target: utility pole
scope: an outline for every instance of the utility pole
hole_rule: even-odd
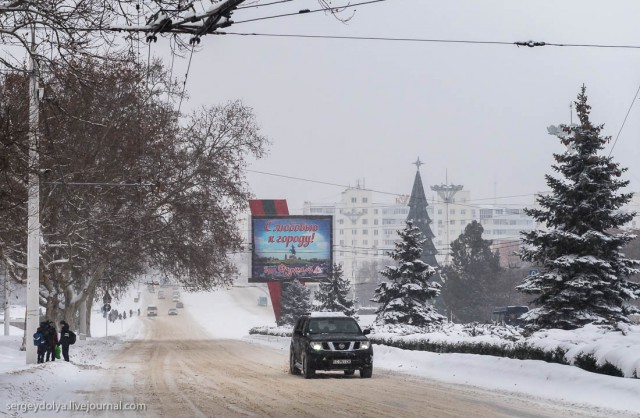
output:
[[[0,263],[3,268],[4,276],[4,335],[7,336],[10,334],[10,294],[9,281],[6,267],[4,263]]]
[[[39,161],[38,138],[39,110],[37,70],[37,63],[35,57],[36,48],[35,37],[35,24],[31,25],[30,73],[29,94],[29,149],[28,202],[28,218],[27,265],[27,298],[25,338],[36,333],[39,321],[39,248],[40,244],[39,195]],[[35,364],[37,360],[36,346],[26,343],[26,364]]]

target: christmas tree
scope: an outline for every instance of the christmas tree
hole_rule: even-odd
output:
[[[421,178],[420,172],[417,170],[409,202],[409,213],[407,217],[407,221],[412,221],[415,226],[419,229],[422,234],[423,238],[421,260],[433,267],[437,269],[438,265],[436,258],[437,250],[433,242],[434,235],[430,227],[431,220],[427,210],[428,204]],[[414,164],[419,168],[423,163],[418,159]]]

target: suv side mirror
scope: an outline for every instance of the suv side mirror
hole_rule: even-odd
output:
[[[371,333],[371,329],[367,329],[369,328],[365,329],[362,331],[363,335],[369,335]]]
[[[293,335],[297,336],[301,336],[303,335],[301,330],[294,330]]]

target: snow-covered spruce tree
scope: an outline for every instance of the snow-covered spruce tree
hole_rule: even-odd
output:
[[[408,325],[423,328],[443,322],[446,318],[438,313],[432,305],[430,301],[440,293],[440,285],[429,280],[436,272],[433,267],[425,263],[420,259],[424,240],[418,227],[414,226],[412,221],[407,221],[404,229],[398,232],[400,240],[395,243],[395,250],[389,253],[390,257],[397,262],[397,266],[388,266],[380,273],[388,279],[389,283],[381,283],[376,290],[372,301],[381,304],[376,312],[376,324],[381,326],[390,325]]]
[[[312,310],[310,299],[311,292],[309,288],[305,286],[297,280],[292,280],[294,281],[282,283],[281,312],[280,318],[277,322],[277,326],[290,325],[294,325],[296,320],[302,315]]]
[[[627,315],[638,310],[624,302],[640,296],[640,285],[626,280],[631,275],[638,272],[639,261],[628,259],[621,252],[622,246],[636,237],[626,232],[613,231],[632,219],[634,214],[617,210],[632,198],[632,194],[616,192],[630,183],[619,178],[627,169],[621,167],[610,157],[599,155],[610,138],[600,136],[603,125],[595,126],[589,120],[590,107],[587,103],[586,89],[584,85],[575,103],[580,125],[562,125],[556,134],[567,148],[563,154],[554,154],[556,164],[551,167],[562,175],[562,179],[545,176],[552,194],[536,198],[540,208],[525,211],[537,221],[547,226],[548,230],[536,230],[523,234],[523,246],[520,253],[522,260],[540,265],[540,274],[527,278],[517,287],[520,291],[537,296],[533,303],[537,306],[525,316],[531,329],[550,328],[573,329],[592,323],[613,325],[620,321],[629,322]]]
[[[354,300],[348,297],[351,290],[351,285],[349,281],[345,279],[341,265],[333,263],[333,268],[327,279],[319,283],[319,290],[314,293],[315,299],[314,310],[319,311],[342,312],[351,317],[356,316],[356,310],[354,306]]]

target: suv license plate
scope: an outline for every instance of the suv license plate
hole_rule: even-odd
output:
[[[333,360],[333,364],[351,364],[351,360],[349,359],[340,359],[336,360]]]

